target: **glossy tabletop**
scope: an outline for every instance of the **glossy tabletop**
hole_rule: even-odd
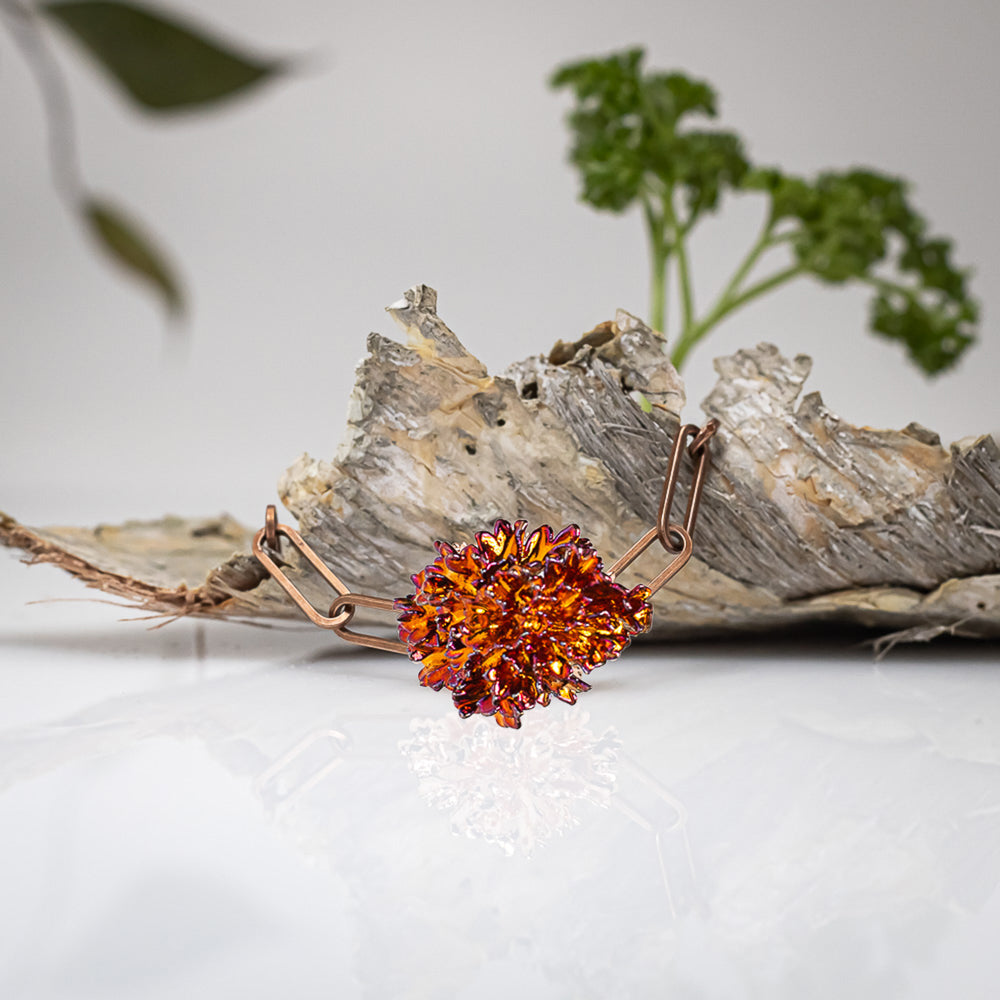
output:
[[[635,647],[591,676],[595,686],[576,705],[533,710],[518,732],[456,717],[447,696],[422,689],[405,658],[356,650],[319,631],[183,621],[152,631],[103,603],[24,603],[32,599],[81,597],[80,587],[46,567],[27,571],[10,556],[0,563],[0,830],[0,995],[8,1000],[70,998],[553,997],[884,998],[994,997],[1000,966],[1000,650],[996,645],[946,644],[898,649],[879,664],[855,639]]]

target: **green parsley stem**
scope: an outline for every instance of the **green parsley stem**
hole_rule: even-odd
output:
[[[694,321],[694,310],[693,291],[685,239],[686,229],[679,223],[673,205],[673,189],[669,188],[664,195],[663,204],[663,216],[665,224],[672,235],[674,249],[676,253],[681,309],[681,330],[688,330]]]
[[[650,323],[655,330],[664,333],[666,322],[666,299],[667,271],[671,250],[666,238],[664,223],[662,217],[658,215],[648,197],[643,196],[643,209],[650,246],[651,271],[650,276]]]
[[[806,267],[797,263],[775,273],[751,286],[739,294],[727,297],[723,295],[705,317],[684,331],[679,339],[670,360],[679,370],[688,353],[710,330],[725,318],[728,314],[779,286],[806,272]]]

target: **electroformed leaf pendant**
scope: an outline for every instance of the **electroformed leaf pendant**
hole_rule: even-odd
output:
[[[277,522],[276,508],[271,504],[251,546],[255,557],[310,621],[349,642],[389,652],[402,653],[421,663],[419,682],[436,690],[447,687],[462,717],[478,714],[493,716],[500,725],[517,729],[522,712],[555,698],[570,703],[590,687],[583,678],[595,668],[619,655],[635,636],[651,626],[650,597],[682,569],[692,555],[692,538],[709,461],[709,444],[719,425],[712,419],[701,428],[689,423],[680,427],[670,455],[656,522],[605,571],[600,557],[575,524],[555,533],[546,525],[528,534],[526,521],[497,520],[492,531],[478,533],[474,542],[459,548],[437,541],[438,558],[411,578],[416,592],[398,599],[352,592],[293,528]],[[306,598],[282,567],[288,566],[281,557],[281,539],[286,538],[336,595],[325,615]],[[625,589],[616,578],[656,541],[671,559],[648,584]],[[398,639],[354,631],[349,627],[358,608],[398,614]],[[682,523],[670,520],[679,473],[687,455],[694,466]]]
[[[475,542],[458,549],[438,541],[438,558],[412,578],[416,592],[394,603],[399,615],[399,634],[413,660],[421,662],[420,683],[436,690],[447,687],[461,716],[492,715],[501,726],[519,728],[521,713],[539,704],[547,705],[552,697],[574,704],[577,694],[590,689],[583,677],[596,667],[620,655],[635,635],[648,630],[651,623],[650,589],[645,586],[624,589],[604,571],[601,558],[575,524],[555,533],[546,525],[528,534],[526,521],[497,520],[491,532],[478,532]]]

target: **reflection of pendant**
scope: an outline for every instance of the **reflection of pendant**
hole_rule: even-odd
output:
[[[589,728],[589,715],[577,709],[558,716],[550,715],[520,734],[502,730],[481,718],[464,722],[452,714],[440,719],[412,718],[409,737],[398,745],[418,783],[421,796],[430,806],[447,813],[453,833],[497,845],[508,856],[516,854],[528,857],[581,823],[585,804],[605,808],[614,803],[618,761],[622,743],[613,727],[598,735]]]
[[[521,713],[537,704],[547,705],[553,697],[572,704],[579,692],[589,690],[583,675],[620,654],[636,634],[649,630],[651,619],[650,597],[684,567],[692,553],[692,538],[709,461],[709,442],[718,429],[717,421],[711,420],[703,427],[683,425],[675,438],[662,491],[656,523],[606,570],[590,542],[572,524],[555,535],[547,525],[527,534],[527,522],[498,520],[491,532],[478,532],[476,541],[458,549],[438,541],[438,558],[413,577],[415,593],[395,600],[352,592],[291,527],[278,524],[275,506],[268,506],[265,525],[253,539],[253,553],[313,624],[330,629],[345,640],[373,648],[405,654],[421,663],[420,682],[436,690],[447,686],[461,715],[492,715],[501,726],[518,728]],[[305,597],[281,567],[280,540],[285,536],[337,595],[324,616]],[[615,581],[618,576],[657,540],[673,558],[649,583],[627,590]],[[398,613],[399,640],[356,632],[348,628],[358,607]],[[669,520],[680,469],[687,453],[695,466],[682,524]]]
[[[590,689],[583,676],[610,659],[616,658],[637,634],[648,630],[651,622],[650,590],[642,585],[627,591],[604,572],[600,557],[574,524],[555,534],[546,525],[528,534],[526,521],[497,521],[492,532],[477,533],[476,541],[457,550],[439,541],[439,557],[412,579],[417,592],[394,603],[400,613],[399,633],[412,659],[421,661],[420,683],[434,689],[448,688],[461,715],[493,715],[501,726],[519,727],[521,713],[537,704],[547,705],[552,697],[573,704],[578,693]]]

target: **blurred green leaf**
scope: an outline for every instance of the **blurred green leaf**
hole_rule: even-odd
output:
[[[151,286],[160,296],[169,315],[178,316],[183,313],[185,304],[178,280],[162,253],[137,225],[114,206],[103,200],[90,199],[83,204],[83,213],[90,230],[102,247],[118,264],[135,277]]]
[[[227,98],[283,69],[282,62],[254,59],[193,28],[181,24],[149,8],[111,0],[67,0],[42,4],[39,9],[66,29],[141,106],[151,111],[168,111],[206,104]]]

